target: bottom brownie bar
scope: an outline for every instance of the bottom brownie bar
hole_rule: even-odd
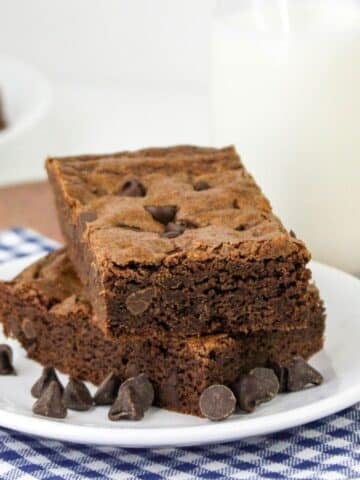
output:
[[[27,269],[12,282],[0,282],[0,319],[3,323],[6,334],[16,337],[27,351],[29,356],[44,365],[51,365],[63,372],[97,384],[113,369],[124,379],[138,373],[146,373],[154,384],[156,395],[155,404],[168,409],[189,414],[200,415],[198,404],[199,397],[204,389],[214,383],[230,384],[242,373],[256,366],[263,366],[269,359],[286,361],[296,354],[308,358],[323,347],[324,310],[315,287],[311,287],[312,300],[309,304],[307,328],[285,332],[260,332],[232,337],[225,335],[216,335],[184,339],[134,336],[125,336],[113,341],[106,339],[90,320],[91,308],[83,293],[82,289],[64,249],[47,256]]]

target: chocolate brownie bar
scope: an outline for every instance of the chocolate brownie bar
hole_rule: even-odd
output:
[[[110,155],[47,159],[47,169],[54,191],[62,229],[67,242],[71,259],[85,287],[94,310],[97,325],[110,336],[164,331],[183,336],[224,333],[234,334],[261,330],[302,328],[306,325],[302,310],[309,302],[308,285],[310,274],[306,266],[310,256],[304,244],[289,234],[272,212],[269,202],[243,166],[234,148],[219,149],[181,146],[169,148],[156,148]]]
[[[198,401],[203,389],[215,383],[231,384],[241,372],[245,372],[256,366],[263,366],[269,359],[285,362],[297,353],[306,359],[323,347],[324,313],[316,287],[309,287],[310,299],[307,310],[308,327],[288,332],[260,332],[249,334],[240,334],[235,337],[223,334],[200,337],[179,338],[167,336],[122,336],[115,340],[107,339],[91,320],[92,311],[83,289],[64,250],[60,250],[39,261],[27,269],[12,282],[0,282],[0,319],[4,325],[6,334],[16,337],[27,351],[29,356],[45,365],[51,365],[77,378],[99,384],[111,370],[115,370],[123,379],[138,373],[146,373],[155,386],[155,405],[180,412],[200,415]]]

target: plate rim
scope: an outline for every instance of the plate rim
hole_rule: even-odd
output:
[[[22,413],[10,412],[0,408],[0,426],[31,435],[68,442],[93,445],[116,446],[127,448],[143,448],[182,447],[203,445],[236,441],[253,436],[265,435],[300,426],[325,417],[347,408],[356,403],[360,398],[360,383],[325,398],[317,400],[313,403],[293,408],[285,412],[280,412],[253,418],[247,416],[246,421],[238,420],[182,426],[137,427],[123,426],[119,429],[107,427],[75,424],[64,421],[53,420],[36,416],[30,417]],[[35,259],[39,258],[44,255],[39,253],[11,260],[0,265],[0,279],[5,269],[20,267],[29,264]],[[360,283],[360,279],[351,274],[325,264],[313,260],[309,267],[339,275]],[[176,431],[176,435],[168,434]]]

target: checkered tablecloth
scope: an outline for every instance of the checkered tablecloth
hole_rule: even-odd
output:
[[[0,478],[8,480],[23,479],[54,479],[79,480],[91,478],[96,479],[196,479],[292,479],[315,480],[319,479],[334,480],[360,478],[360,406],[358,405],[319,421],[273,435],[258,437],[228,444],[189,448],[129,449],[106,447],[94,447],[36,438],[0,428]],[[29,230],[17,228],[11,230],[0,232],[0,263],[31,254],[52,250],[57,244]]]

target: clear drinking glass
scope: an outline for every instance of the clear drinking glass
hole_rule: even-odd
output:
[[[352,272],[360,273],[360,0],[218,0],[213,19],[212,52],[212,141],[219,145],[232,143],[236,145],[244,161],[271,200],[276,213],[306,241],[316,258]]]

